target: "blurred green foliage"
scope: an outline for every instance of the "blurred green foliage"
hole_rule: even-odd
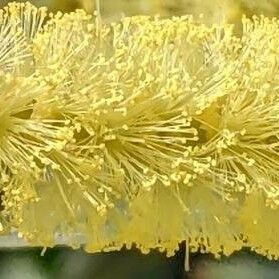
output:
[[[65,248],[56,248],[47,250],[44,256],[40,256],[41,249],[37,248],[31,249],[21,249],[0,251],[0,278],[3,279],[85,279],[141,279],[145,278],[152,279],[177,279],[182,277],[183,267],[179,268],[178,264],[177,257],[167,258],[162,254],[154,251],[147,255],[142,255],[139,251],[135,250],[106,253],[87,254],[82,250],[75,251]]]
[[[232,279],[236,278],[243,279],[275,279],[279,278],[279,266],[277,261],[270,261],[247,250],[240,251],[228,258],[224,257],[220,262],[209,255],[194,254],[191,258],[191,271],[183,278],[181,267],[179,264],[179,255],[169,259],[164,257],[164,255],[154,251],[148,255],[143,255],[136,250],[106,253],[88,254],[81,250],[72,251],[71,249],[61,248],[48,249],[44,256],[40,256],[41,252],[40,248],[10,250],[0,251],[0,278],[5,279],[111,279],[183,279],[187,278],[192,279]]]

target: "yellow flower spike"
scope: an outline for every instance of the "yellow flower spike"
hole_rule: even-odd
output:
[[[0,184],[2,204],[0,231],[5,231],[12,227],[32,245],[54,246],[58,236],[65,235],[68,245],[76,248],[83,242],[88,252],[118,250],[125,245],[130,248],[134,243],[145,254],[155,247],[170,256],[177,250],[179,242],[187,240],[187,253],[192,251],[211,252],[217,257],[223,254],[228,255],[246,245],[263,254],[277,258],[279,248],[272,244],[276,239],[276,217],[279,203],[278,170],[278,46],[279,20],[262,17],[244,18],[242,36],[236,36],[232,25],[221,24],[205,25],[201,17],[197,21],[191,16],[168,18],[137,16],[110,23],[101,21],[100,15],[90,16],[83,12],[48,14],[45,9],[37,9],[28,3],[10,5],[0,11]],[[270,221],[272,230],[266,234],[262,227],[270,227]]]

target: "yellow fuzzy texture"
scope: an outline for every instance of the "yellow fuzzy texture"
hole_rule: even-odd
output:
[[[205,25],[203,18],[188,16],[167,18],[142,16],[126,17],[118,21],[105,23],[98,13],[92,17],[81,10],[68,14],[58,13],[54,15],[43,8],[38,9],[29,3],[21,4],[13,3],[0,10],[0,185],[2,196],[0,230],[6,233],[14,229],[32,245],[54,246],[58,234],[69,238],[68,245],[75,248],[81,245],[77,235],[82,235],[87,252],[118,250],[124,246],[131,247],[134,243],[144,254],[154,247],[170,256],[177,250],[180,242],[186,240],[190,251],[212,252],[215,256],[226,255],[247,246],[271,258],[279,258],[278,236],[279,176],[279,97],[279,50],[278,46],[279,20],[263,17],[243,18],[241,35],[236,35],[234,26],[223,23]]]

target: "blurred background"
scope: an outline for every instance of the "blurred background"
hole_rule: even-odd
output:
[[[0,250],[0,279],[92,279],[180,279],[184,278],[195,279],[279,279],[279,264],[256,255],[248,251],[243,251],[236,253],[228,258],[224,258],[219,261],[216,260],[209,255],[193,254],[190,261],[191,271],[183,275],[183,265],[181,265],[181,255],[178,253],[175,257],[167,258],[162,254],[155,251],[147,255],[143,255],[136,250],[105,253],[87,254],[81,250],[74,251],[66,248],[57,248],[49,249],[41,256],[42,249],[37,248],[29,249],[24,248],[20,249]]]
[[[279,278],[279,262],[270,261],[247,250],[236,253],[228,258],[223,258],[218,262],[209,255],[191,254],[190,263],[191,271],[186,274],[184,272],[184,254],[182,250],[171,258],[167,258],[162,254],[154,251],[148,255],[143,255],[136,250],[115,252],[111,253],[87,254],[81,250],[73,250],[65,248],[48,249],[43,254],[41,248],[0,249],[0,279],[73,279],[77,278],[82,279],[92,278],[97,279],[112,279],[116,278],[125,279],[178,279],[182,278],[199,279],[275,279]],[[279,16],[279,0],[160,0],[99,0],[101,14],[104,19],[113,20],[126,16],[141,14],[169,16],[188,14],[193,14],[197,16],[203,12],[206,22],[220,22],[225,21],[234,23],[239,22],[243,14],[250,16],[254,14],[263,14],[270,17]],[[97,0],[33,0],[32,3],[38,6],[46,6],[52,11],[59,11],[69,12],[81,7],[89,13],[92,13],[96,7]],[[2,7],[11,1],[0,0],[0,6]]]

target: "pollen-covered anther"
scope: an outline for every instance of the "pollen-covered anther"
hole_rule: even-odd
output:
[[[149,191],[151,191],[152,186],[155,185],[156,182],[158,178],[157,175],[153,175],[152,177],[144,179],[146,180],[142,182],[142,186],[144,190]]]
[[[184,161],[182,158],[179,158],[177,159],[173,162],[171,164],[171,168],[174,169],[178,168]]]
[[[171,179],[166,175],[161,175],[160,177],[161,181],[165,187],[167,187],[171,186]]]
[[[191,174],[187,173],[184,178],[183,183],[184,184],[188,186],[192,186],[193,184],[190,183],[193,178],[193,176]]]
[[[170,176],[170,179],[175,182],[177,183],[181,181],[182,178],[180,174],[176,173],[172,173]]]

